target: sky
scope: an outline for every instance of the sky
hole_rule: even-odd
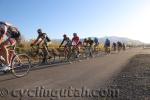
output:
[[[1,0],[0,3],[0,20],[2,21],[6,21],[11,23],[19,29],[24,37],[28,39],[36,38],[37,34],[37,32],[36,32],[38,28],[42,28],[43,32],[47,33],[50,38],[55,39],[61,39],[63,34],[67,34],[70,37],[72,37],[72,33],[76,32],[81,38],[88,37],[103,37],[112,36],[127,37],[132,39],[139,40],[143,42],[150,43],[150,0]]]

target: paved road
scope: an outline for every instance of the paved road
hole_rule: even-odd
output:
[[[108,80],[113,76],[118,74],[125,65],[129,60],[132,57],[137,54],[142,53],[149,53],[149,50],[145,50],[138,48],[134,48],[136,49],[130,49],[124,52],[120,52],[119,54],[113,54],[105,56],[82,61],[83,62],[77,62],[70,64],[58,66],[43,68],[45,69],[40,69],[31,71],[26,77],[18,78],[13,77],[15,76],[10,75],[6,75],[0,76],[0,88],[7,88],[9,92],[9,96],[1,98],[1,96],[0,99],[1,100],[50,100],[58,100],[56,99],[50,99],[50,97],[44,97],[46,98],[38,97],[31,97],[27,96],[20,98],[21,94],[20,95],[17,89],[27,89],[34,90],[37,87],[44,86],[41,88],[48,89],[61,89],[80,88],[85,87],[89,89],[94,89],[101,88],[105,83]],[[62,98],[59,100],[79,100],[84,98],[77,98],[79,99],[72,98],[68,97],[70,98]],[[0,96],[2,95],[1,90],[0,91]],[[32,92],[30,96],[33,95],[33,91]],[[10,95],[13,95],[17,97],[13,97]],[[3,94],[4,96],[5,94],[5,90]],[[14,90],[13,92],[11,91]]]

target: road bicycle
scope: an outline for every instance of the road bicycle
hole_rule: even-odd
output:
[[[84,53],[82,54],[83,58],[89,58],[93,57],[93,50],[92,46],[84,46],[83,49]]]
[[[109,46],[105,46],[104,49],[105,47],[105,52],[106,54],[110,54],[111,52],[111,50]]]
[[[58,48],[60,52],[62,52],[64,57],[64,61],[65,60],[69,59],[70,54],[72,47],[73,46],[60,46],[63,48]]]
[[[29,57],[27,56],[29,55],[23,54],[17,54],[15,51],[16,46],[12,47],[14,48],[9,49],[9,57],[11,54],[10,64],[11,64],[10,68],[11,66],[10,70],[6,71],[1,71],[5,73],[7,72],[11,72],[15,77],[22,77],[28,74],[30,70],[31,66],[31,62]],[[4,61],[0,59],[0,64],[2,67],[6,64],[3,63]],[[0,53],[2,53],[2,51],[0,48]]]
[[[72,44],[71,48],[68,53],[67,57],[67,61],[76,61],[80,59],[81,57],[80,53],[78,51],[78,47],[73,45]]]
[[[35,46],[31,46],[31,48],[29,52],[28,51],[28,55],[31,57],[33,66],[35,64],[39,66],[39,65],[49,63],[55,60],[51,58],[53,58],[52,55],[52,51],[51,51],[47,49],[49,51],[46,51],[43,47]]]

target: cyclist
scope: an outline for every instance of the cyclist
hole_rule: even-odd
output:
[[[31,42],[31,46],[35,46],[34,45],[38,46],[38,49],[41,45],[42,46],[42,50],[44,54],[43,60],[42,63],[45,63],[46,61],[47,54],[49,58],[50,57],[51,59],[51,55],[49,53],[48,47],[48,43],[51,41],[47,35],[47,34],[42,32],[42,29],[38,29],[37,31],[38,35],[37,39],[32,43]]]
[[[86,37],[83,41],[83,45],[84,47],[88,46],[88,39]]]
[[[87,42],[88,44],[89,54],[92,58],[93,55],[92,54],[94,41],[90,38],[92,37],[89,37]]]
[[[95,36],[94,41],[94,51],[96,51],[96,47],[98,47],[99,43],[98,37],[97,39]]]
[[[69,38],[69,36],[68,38],[66,34],[63,35],[63,40],[59,46],[59,49],[64,43],[65,42],[64,48],[64,52],[65,58],[66,58],[70,51],[71,50],[72,42]]]
[[[91,38],[90,36],[88,39],[88,44],[91,48],[93,46],[94,42]]]
[[[114,41],[113,43],[112,47],[113,45],[113,50],[116,51],[116,49],[117,45]]]
[[[1,55],[1,61],[6,65],[2,65],[2,68],[0,70],[4,71],[9,70],[10,70],[11,63],[10,61],[13,55],[13,52],[9,52],[9,48],[10,49],[9,47],[14,47],[15,46],[17,42],[19,42],[21,35],[18,29],[10,24],[6,22],[0,22],[0,39]],[[7,36],[7,37],[5,40],[4,37]]]
[[[72,43],[72,42],[69,38],[69,36],[68,38],[66,34],[63,35],[63,40],[60,45],[59,48],[64,44],[64,42],[66,42],[65,45],[65,47],[71,47]]]
[[[122,48],[122,44],[119,40],[117,43],[117,44],[118,49],[119,53]]]
[[[123,47],[124,52],[126,50],[126,46],[124,42],[122,45]]]
[[[72,43],[73,49],[74,47],[77,51],[77,57],[79,57],[80,51],[79,52],[80,48],[80,44],[81,44],[79,36],[78,37],[77,33],[73,33]]]
[[[106,37],[105,46],[104,44],[105,50],[106,53],[110,53],[110,40],[107,38]]]

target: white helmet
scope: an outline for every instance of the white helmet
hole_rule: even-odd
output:
[[[7,26],[13,26],[11,23],[0,21],[0,24],[3,24]]]

